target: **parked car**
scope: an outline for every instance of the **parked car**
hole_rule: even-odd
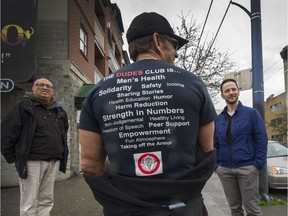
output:
[[[267,160],[268,185],[270,189],[288,189],[288,160],[288,148],[276,141],[268,141]]]

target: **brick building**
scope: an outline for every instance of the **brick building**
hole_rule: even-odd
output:
[[[58,180],[67,178],[79,172],[79,141],[77,125],[77,114],[88,90],[103,77],[108,75],[122,66],[129,64],[129,60],[127,52],[123,50],[123,42],[122,35],[124,31],[120,10],[117,5],[107,0],[38,0],[36,8],[37,14],[37,28],[33,29],[30,40],[34,38],[36,42],[35,51],[36,61],[35,70],[26,82],[17,82],[17,77],[7,77],[14,82],[14,87],[12,91],[6,92],[1,91],[1,116],[5,115],[5,113],[10,106],[23,97],[25,91],[31,91],[32,81],[37,77],[47,77],[54,84],[54,98],[63,105],[68,114],[70,127],[68,134],[68,142],[70,153],[66,175],[59,173]],[[1,186],[11,186],[18,185],[17,175],[13,164],[8,165],[1,155]],[[1,80],[7,78],[1,74]],[[15,3],[21,0],[13,0]],[[11,28],[15,29],[15,24]]]
[[[287,140],[288,132],[287,134],[288,128],[287,124],[288,110],[288,99],[287,90],[288,76],[287,71],[288,73],[287,64],[287,46],[285,46],[280,53],[281,56],[283,60],[284,68],[284,73],[285,91],[279,95],[276,96],[272,95],[268,97],[265,103],[265,118],[268,137],[269,140],[276,140],[282,143],[283,144],[287,144],[288,138]]]
[[[285,92],[281,94],[276,96],[272,95],[268,97],[265,103],[265,118],[267,131],[268,139],[270,140],[274,140],[278,141],[282,143],[286,143],[287,141],[287,133],[286,118],[285,120],[286,114],[286,109],[287,111]]]

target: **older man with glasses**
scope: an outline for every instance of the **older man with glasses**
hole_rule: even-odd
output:
[[[49,216],[53,205],[54,183],[58,169],[65,174],[68,155],[67,137],[68,125],[68,119],[65,111],[60,104],[55,101],[53,97],[53,85],[47,78],[40,78],[35,81],[32,87],[32,92],[26,92],[23,99],[16,103],[7,113],[3,119],[1,125],[1,152],[8,163],[14,163],[19,176],[20,196],[20,216]]]
[[[80,122],[81,166],[85,179],[91,188],[97,201],[103,205],[104,216],[153,216],[201,216],[207,213],[204,206],[201,192],[206,182],[212,175],[215,163],[215,154],[213,147],[214,120],[216,116],[215,110],[205,86],[201,79],[192,73],[174,65],[174,60],[178,57],[177,50],[189,42],[175,34],[166,18],[153,12],[140,14],[132,22],[127,32],[130,56],[134,63],[124,67],[100,81],[89,94],[82,106]]]

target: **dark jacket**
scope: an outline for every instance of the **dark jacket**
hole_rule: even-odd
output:
[[[123,215],[127,216],[142,215],[156,215],[153,213],[163,209],[167,205],[179,202],[183,202],[186,204],[201,196],[201,192],[207,181],[211,176],[214,169],[216,157],[215,151],[207,153],[198,160],[197,165],[187,173],[178,179],[159,179],[133,178],[114,174],[106,170],[105,176],[98,177],[90,176],[84,176],[92,191],[96,200],[102,205],[104,214],[108,216],[114,216]],[[140,214],[145,211],[148,214]],[[200,204],[197,208],[201,208]],[[205,215],[205,211],[201,215]]]
[[[15,166],[17,171],[20,178],[25,179],[27,178],[27,161],[29,157],[30,149],[34,134],[35,126],[34,112],[33,107],[40,104],[36,101],[30,98],[24,97],[24,99],[16,103],[16,105],[10,110],[8,112],[1,122],[1,152],[4,157],[9,164],[15,162]],[[59,103],[53,101],[49,106],[49,109],[56,109],[57,116],[62,138],[64,149],[64,153],[62,158],[60,161],[60,166],[59,170],[64,173],[66,172],[66,168],[68,156],[67,134],[68,128],[68,118],[66,113]]]
[[[214,144],[217,151],[217,165],[228,168],[236,168],[244,166],[255,165],[259,171],[261,170],[266,162],[267,146],[267,135],[266,131],[265,124],[259,113],[256,109],[249,107],[243,106],[241,102],[239,102],[237,109],[234,114],[232,119],[231,128],[231,143],[228,142],[226,133],[228,121],[227,107],[219,114],[215,121],[215,127]]]

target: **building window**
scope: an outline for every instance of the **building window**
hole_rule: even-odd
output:
[[[275,126],[282,125],[282,118],[275,118],[277,119],[272,119],[271,122],[271,126]]]
[[[274,112],[281,109],[282,107],[282,106],[281,102],[279,102],[270,106],[270,112]]]
[[[114,39],[112,30],[109,28],[109,43],[113,54],[115,57],[115,54],[116,44]]]
[[[86,56],[87,56],[87,33],[82,25],[80,27],[80,49],[82,53]]]
[[[282,142],[283,138],[282,135],[272,135],[272,140],[280,142]]]

